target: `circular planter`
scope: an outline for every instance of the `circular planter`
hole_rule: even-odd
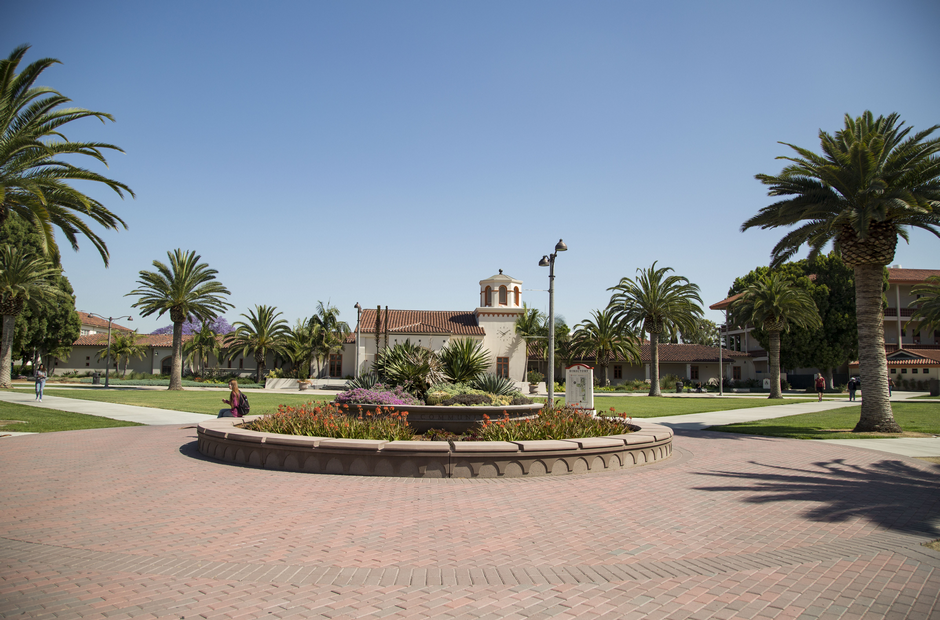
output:
[[[408,413],[407,421],[419,434],[432,429],[438,429],[460,434],[483,422],[485,416],[494,421],[508,417],[512,419],[524,419],[534,416],[543,406],[542,402],[525,405],[489,406],[444,406],[422,405],[405,405],[393,406],[397,410]],[[349,410],[354,412],[359,408],[364,412],[374,411],[379,407],[387,408],[388,406],[366,405],[349,405]]]
[[[338,439],[255,432],[239,427],[247,419],[215,418],[198,424],[198,448],[203,455],[225,462],[252,467],[293,472],[419,478],[509,478],[606,472],[636,467],[671,457],[673,432],[669,428],[640,421],[631,425],[632,433],[591,438],[511,442],[393,441]]]

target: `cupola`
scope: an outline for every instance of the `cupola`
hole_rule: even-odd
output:
[[[522,300],[521,296],[522,286],[522,281],[516,279],[504,274],[501,268],[499,273],[488,278],[480,281],[480,308],[522,308]]]

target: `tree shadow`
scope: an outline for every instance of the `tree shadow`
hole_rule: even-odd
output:
[[[787,501],[811,502],[816,505],[808,509],[804,516],[809,520],[834,523],[860,517],[886,528],[906,532],[940,535],[940,466],[932,465],[922,468],[898,460],[884,460],[862,466],[847,464],[843,458],[813,463],[807,468],[794,468],[763,464],[753,460],[747,463],[759,467],[762,471],[740,472],[725,471],[695,472],[699,475],[747,481],[752,484],[696,487],[697,490],[750,493],[744,502],[758,504]]]

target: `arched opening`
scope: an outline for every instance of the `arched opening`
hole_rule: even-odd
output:
[[[172,356],[164,358],[161,362],[161,375],[170,375],[172,370]]]
[[[499,305],[504,306],[508,304],[508,292],[506,286],[502,285],[499,288]]]
[[[492,290],[490,286],[486,286],[484,294],[484,306],[488,307],[492,306]]]
[[[519,305],[520,307],[520,291],[519,287],[515,287],[514,290],[514,299],[515,297],[514,305],[518,307]]]

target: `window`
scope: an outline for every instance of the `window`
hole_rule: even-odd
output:
[[[161,365],[161,374],[166,375],[170,375],[171,373],[172,357],[167,357],[162,360]]]
[[[890,374],[896,374],[896,368],[891,368],[890,370]]]
[[[501,377],[508,378],[509,376],[509,357],[497,357],[497,369],[496,374]]]
[[[244,358],[240,358],[239,361],[239,369],[243,369],[244,367]]]
[[[520,306],[520,289],[517,287],[514,288],[515,306]]]
[[[911,370],[912,374],[918,374],[918,369],[916,368],[912,368]]]
[[[698,380],[699,378],[699,367],[697,366],[691,366],[690,369],[690,379],[693,380]]]
[[[901,370],[901,374],[907,374],[908,370],[907,368],[902,368]]]
[[[504,306],[508,304],[508,292],[506,287],[501,285],[499,288],[499,305]]]
[[[923,368],[922,370],[923,374],[929,374],[929,368]]]
[[[330,377],[335,378],[342,377],[342,354],[330,354],[329,363],[329,369]]]
[[[732,371],[732,376],[733,380],[741,380],[741,367],[739,366],[733,366]]]
[[[488,307],[492,306],[492,291],[491,287],[487,286],[484,293],[484,306]]]
[[[621,365],[614,365],[613,369],[614,375],[614,379],[621,379],[623,378],[622,367]]]

